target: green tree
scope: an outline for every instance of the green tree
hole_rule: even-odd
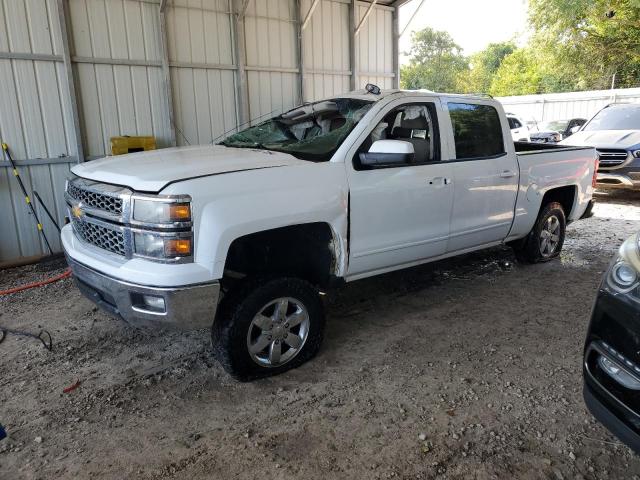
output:
[[[510,42],[491,43],[483,50],[474,54],[470,58],[470,69],[466,75],[462,75],[459,81],[459,85],[462,91],[473,93],[485,93],[489,92],[494,76],[501,65],[504,58],[513,53],[516,49],[515,43]]]
[[[408,89],[428,89],[441,92],[458,92],[458,81],[462,73],[466,72],[469,68],[467,59],[462,53],[461,47],[455,43],[451,36],[446,32],[436,30],[428,27],[420,31],[412,33],[412,45],[409,53],[410,57],[408,65],[401,67],[401,87]]]
[[[529,0],[529,22],[534,32],[533,40],[539,47],[541,55],[549,59],[564,72],[571,73],[573,89],[590,89],[609,88],[614,74],[616,74],[616,87],[631,87],[640,85],[640,0]]]

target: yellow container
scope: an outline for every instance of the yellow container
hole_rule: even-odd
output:
[[[111,151],[112,155],[118,155],[142,151],[155,150],[156,146],[155,137],[151,136],[118,136],[110,138],[111,146]]]

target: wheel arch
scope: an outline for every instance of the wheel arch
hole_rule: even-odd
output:
[[[539,215],[543,208],[551,202],[557,202],[562,205],[568,224],[572,212],[576,203],[576,198],[578,193],[578,189],[576,185],[567,185],[565,186],[555,187],[547,190],[544,194],[536,216]]]
[[[231,278],[260,275],[290,275],[302,278],[320,287],[325,288],[342,275],[343,250],[340,237],[328,222],[320,221],[275,227],[244,234],[234,239],[230,244],[225,258],[224,275]]]

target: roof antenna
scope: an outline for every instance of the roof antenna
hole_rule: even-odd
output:
[[[376,85],[369,83],[368,82],[365,86],[365,88],[366,92],[375,95],[380,95],[381,91],[381,89]]]

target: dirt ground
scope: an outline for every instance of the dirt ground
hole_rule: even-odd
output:
[[[640,478],[640,460],[589,416],[582,401],[581,354],[592,302],[602,274],[621,242],[640,228],[640,194],[607,192],[599,194],[594,218],[571,225],[561,259],[542,265],[519,265],[508,248],[499,248],[350,284],[328,298],[328,325],[324,348],[315,360],[282,376],[245,384],[232,381],[210,356],[209,333],[135,330],[97,310],[79,294],[69,279],[45,287],[0,298],[0,326],[36,331],[44,327],[53,335],[54,349],[51,353],[31,339],[9,335],[0,346],[0,420],[9,436],[0,442],[0,476],[1,480],[70,478],[309,479],[463,478],[484,479],[538,478],[565,479]],[[0,289],[52,276],[65,267],[59,262],[0,271]],[[80,380],[80,386],[68,394],[62,390]]]

